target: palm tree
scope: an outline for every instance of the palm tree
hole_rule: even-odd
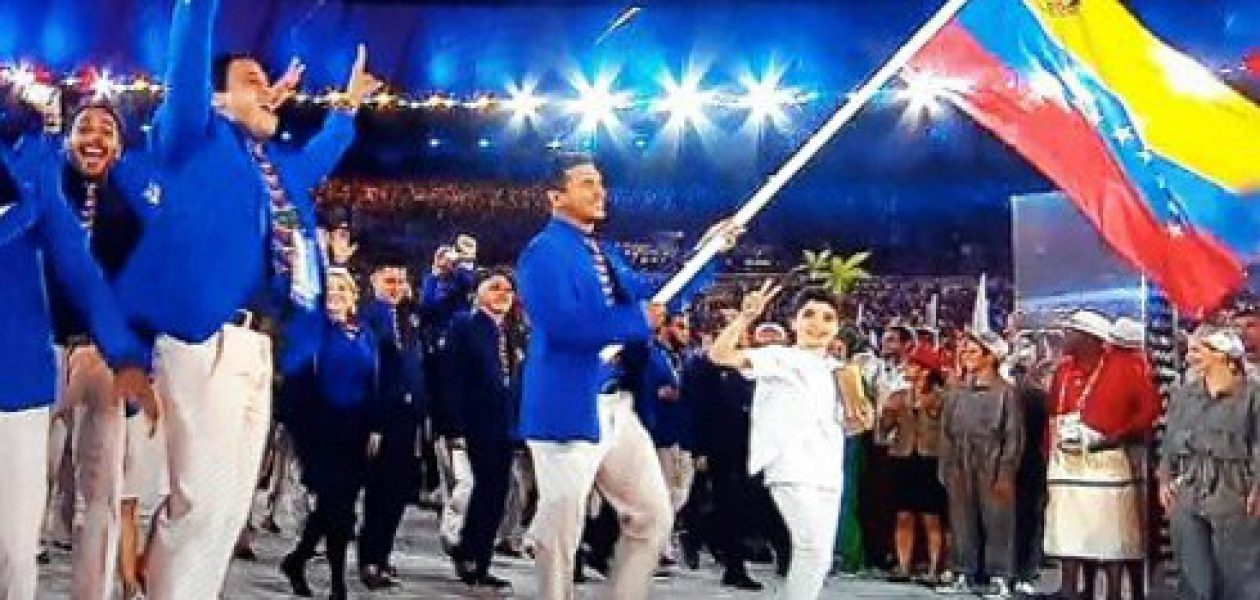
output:
[[[802,264],[793,269],[793,273],[802,274],[809,284],[827,289],[834,294],[842,296],[850,292],[857,283],[872,276],[862,265],[872,254],[868,251],[859,252],[847,257],[834,254],[829,248],[819,251],[804,251]]]

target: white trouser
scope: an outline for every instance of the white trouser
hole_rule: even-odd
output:
[[[695,474],[694,464],[691,452],[676,445],[664,448],[659,448],[657,451],[668,489],[671,505],[675,514],[686,504]]]
[[[833,548],[840,514],[840,491],[802,484],[771,484],[770,489],[776,505],[787,526],[791,543],[791,561],[785,584],[777,596],[782,600],[814,600],[819,597],[832,561]]]
[[[310,495],[301,481],[301,468],[292,436],[284,426],[279,426],[275,438],[274,466],[270,492],[267,503],[267,518],[276,525],[282,521],[299,530],[305,522],[310,510]]]
[[[40,529],[47,492],[47,461],[49,430],[49,408],[41,408],[16,412],[0,412],[0,471],[4,480],[0,487],[0,600],[31,600],[35,598],[38,573],[36,557],[38,551]]]
[[[467,513],[473,486],[473,474],[466,449],[455,449],[451,447],[451,440],[441,436],[436,442],[436,450],[439,467],[439,473],[443,495],[443,505],[439,528],[440,539],[445,543],[454,546],[460,543],[460,536]]]
[[[528,452],[517,450],[514,454],[511,480],[504,518],[497,532],[498,541],[519,550],[526,534],[527,521],[526,511],[535,486],[533,468]]]
[[[63,346],[56,346],[54,354],[56,369],[54,402],[50,410],[50,433],[48,439],[47,463],[48,493],[43,536],[46,540],[61,543],[71,543],[76,506],[75,477],[73,463],[74,421],[75,417],[67,395],[68,371],[68,349]]]
[[[123,467],[127,444],[127,428],[123,404],[113,394],[113,374],[95,346],[82,346],[72,350],[68,357],[67,402],[74,412],[74,458],[75,488],[83,501],[83,514],[74,527],[73,559],[71,596],[77,600],[108,600],[113,594],[121,527],[120,507],[124,476]]]
[[[249,512],[269,428],[272,382],[272,351],[269,337],[247,329],[229,324],[201,344],[188,344],[163,336],[155,346],[155,368],[160,394],[165,399],[170,483],[170,496],[158,513],[147,552],[146,579],[149,600],[212,600],[219,597],[236,541]]]
[[[600,443],[528,441],[533,460],[539,496],[538,507],[530,535],[536,544],[536,562],[540,579],[540,597],[546,600],[569,600],[575,597],[572,579],[576,551],[579,545],[588,497],[593,484],[620,515],[621,536],[615,551],[616,563],[613,568],[608,596],[617,600],[641,600],[647,598],[653,574],[672,526],[672,514],[665,482],[653,443],[634,412],[632,395],[625,393],[599,397]]]

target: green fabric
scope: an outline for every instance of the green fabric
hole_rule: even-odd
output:
[[[867,562],[864,547],[858,509],[859,487],[866,467],[865,452],[860,436],[846,438],[844,487],[841,504],[840,525],[834,549],[834,556],[842,572],[856,572],[865,568]]]

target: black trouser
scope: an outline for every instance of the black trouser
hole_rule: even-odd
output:
[[[619,516],[611,504],[601,497],[599,514],[589,515],[583,531],[582,538],[587,550],[585,563],[604,573],[608,571],[617,542],[620,537],[620,527]],[[580,566],[582,562],[574,562]]]
[[[496,534],[504,515],[510,480],[514,448],[506,438],[494,439],[480,439],[476,436],[468,436],[467,449],[474,482],[460,537],[458,555],[461,559],[475,562],[479,572],[484,573],[490,565]]]
[[[862,530],[862,538],[868,567],[882,569],[890,567],[894,552],[893,541],[895,529],[895,512],[887,501],[896,485],[913,485],[909,482],[896,482],[891,479],[889,465],[893,459],[888,456],[888,446],[875,443],[873,436],[865,435],[860,440],[866,446],[867,468],[858,489],[858,512]]]
[[[1046,482],[1046,468],[1043,460],[1038,459],[1030,460],[1026,459],[1017,476],[1015,514],[1015,576],[1022,579],[1031,580],[1039,571],[1043,557],[1043,541],[1047,495]],[[1040,451],[1034,448],[1026,451],[1032,454]]]
[[[324,539],[330,571],[331,587],[335,590],[345,590],[345,565],[348,546],[353,536],[356,518],[355,509],[359,489],[357,485],[347,485],[335,490],[327,490],[316,495],[315,508],[308,516],[300,539],[293,553],[294,557],[302,561],[308,560],[314,556],[320,539]]]
[[[744,543],[757,519],[756,501],[757,483],[745,474],[745,461],[716,459],[710,456],[713,492],[713,512],[711,541],[726,571],[732,574],[746,573],[747,551]]]
[[[384,567],[389,564],[389,558],[406,505],[415,494],[418,465],[415,454],[418,432],[418,419],[413,416],[402,416],[390,420],[382,434],[382,442],[377,456],[368,463],[364,507],[364,521],[359,540],[359,567],[370,565]]]

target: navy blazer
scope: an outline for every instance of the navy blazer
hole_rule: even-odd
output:
[[[211,42],[219,0],[181,0],[175,3],[168,55],[168,93],[155,118],[152,141],[162,198],[161,207],[116,283],[123,305],[148,328],[194,344],[205,340],[270,287],[267,279],[271,222],[268,189],[246,146],[246,134],[211,108]],[[323,260],[316,243],[316,221],[312,192],[333,169],[353,140],[353,116],[336,110],[328,118],[324,128],[298,151],[265,144],[287,195],[298,211],[302,239],[312,260]],[[280,326],[284,339],[279,366],[285,373],[312,359],[318,348],[324,322],[322,294],[306,311],[285,305]]]
[[[361,308],[359,319],[363,327],[372,331],[379,345],[380,377],[380,392],[379,409],[387,419],[402,418],[413,420],[421,414],[427,402],[427,389],[425,384],[423,358],[419,329],[419,318],[411,305],[405,304],[395,308],[378,299],[371,299]],[[393,310],[397,310],[398,328],[395,332]]]
[[[509,441],[515,438],[518,406],[515,367],[511,355],[518,352],[509,336],[508,347],[509,356],[508,379],[504,379],[504,370],[499,352],[499,337],[505,334],[489,315],[478,308],[455,316],[448,331],[446,348],[442,363],[442,402],[446,404],[445,411],[451,421],[449,425],[455,435],[489,441]]]
[[[55,371],[50,310],[42,265],[47,261],[53,265],[57,280],[48,282],[73,290],[70,299],[86,317],[93,336],[110,365],[114,367],[125,365],[147,368],[149,361],[147,349],[128,327],[122,313],[98,265],[89,252],[82,226],[60,194],[60,186],[38,186],[19,183],[11,174],[11,154],[0,150],[0,177],[5,185],[0,190],[0,272],[4,275],[0,288],[0,382],[0,412],[20,411],[50,405],[54,397]]]
[[[567,222],[554,217],[527,246],[518,261],[517,278],[521,300],[532,326],[524,372],[520,425],[521,436],[526,440],[598,442],[601,436],[596,401],[609,367],[599,359],[600,350],[608,344],[649,341],[653,334],[646,317],[646,304],[660,283],[635,271],[612,243],[600,241],[620,295],[615,306],[608,306],[595,267],[595,263],[581,230]],[[713,281],[715,270],[711,263],[675,300],[675,304],[686,303],[692,296]]]

